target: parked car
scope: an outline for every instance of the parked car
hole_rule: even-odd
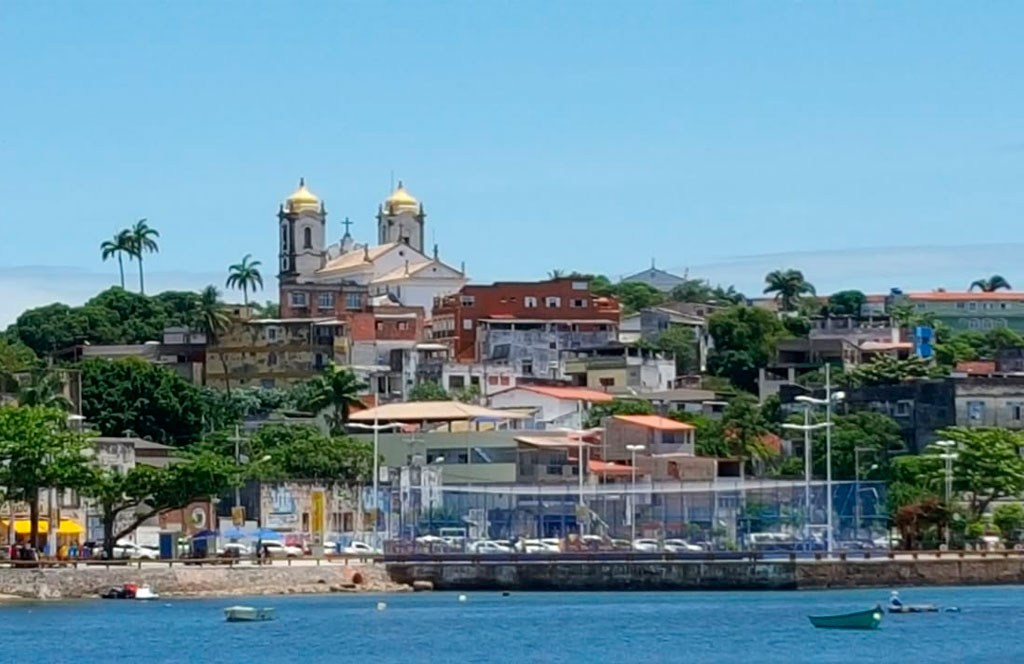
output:
[[[228,558],[243,558],[249,556],[251,552],[250,548],[245,544],[237,542],[229,542],[217,550],[218,556]]]
[[[285,544],[282,542],[274,540],[262,541],[263,555],[270,557],[286,557],[291,558],[303,556],[303,551],[301,547]]]
[[[633,545],[629,540],[623,539],[612,539],[610,543],[612,550],[617,551],[628,551],[633,549]]]
[[[659,542],[655,539],[637,539],[633,541],[633,550],[639,552],[659,552]]]
[[[491,540],[480,540],[470,544],[470,551],[474,553],[483,554],[493,554],[510,553],[513,551],[510,547]]]
[[[347,554],[357,554],[374,555],[380,553],[379,550],[366,543],[358,541],[354,541],[342,549],[342,553]]]
[[[119,559],[157,559],[159,556],[159,551],[154,548],[140,545],[127,541],[118,541],[113,549],[113,557]]]
[[[540,540],[534,539],[522,540],[524,553],[557,553],[561,550],[557,540],[552,541],[547,539]]]
[[[666,539],[663,543],[663,547],[666,552],[672,553],[701,552],[703,551],[702,547],[695,544],[692,544],[682,539]]]

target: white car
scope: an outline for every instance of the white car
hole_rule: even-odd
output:
[[[262,542],[263,551],[264,555],[271,557],[286,557],[290,558],[303,556],[303,549],[297,546],[287,545],[282,542],[274,540],[267,540]]]
[[[250,555],[250,548],[245,544],[237,542],[229,542],[219,549],[218,550],[218,555],[228,557],[246,557]]]
[[[125,541],[119,541],[113,548],[113,554],[114,558],[123,559],[157,559],[159,556],[159,551],[151,547],[141,546],[131,542]]]
[[[637,539],[633,541],[633,550],[639,552],[659,552],[659,542],[655,539]]]
[[[663,543],[663,547],[666,552],[672,553],[701,552],[703,551],[702,547],[688,542],[682,539],[666,539]]]
[[[510,547],[501,544],[490,540],[482,540],[475,542],[470,546],[470,550],[474,553],[483,554],[490,554],[511,553],[512,551]]]
[[[347,554],[357,554],[374,555],[380,553],[378,550],[366,543],[357,541],[353,541],[347,546],[342,549],[342,553]]]
[[[561,550],[557,540],[553,543],[549,540],[528,539],[523,541],[523,551],[526,553],[557,553]]]

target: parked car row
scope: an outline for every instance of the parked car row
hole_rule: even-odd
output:
[[[587,552],[630,551],[650,553],[660,552],[669,553],[680,553],[701,552],[705,550],[702,546],[677,538],[661,540],[650,538],[641,538],[634,541],[622,539],[613,539],[592,535],[586,535],[579,538],[563,539],[553,538],[504,540],[498,539],[482,539],[469,542],[464,548],[453,546],[442,538],[434,536],[424,536],[417,539],[417,544],[429,544],[433,552],[463,552],[481,554],[527,553]]]

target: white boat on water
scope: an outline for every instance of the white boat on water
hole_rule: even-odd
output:
[[[151,588],[148,584],[144,584],[136,588],[133,599],[140,600],[149,600],[158,599],[159,595],[151,589]]]
[[[242,606],[232,606],[224,609],[226,621],[231,622],[249,622],[270,620],[274,619],[274,608],[261,608]]]

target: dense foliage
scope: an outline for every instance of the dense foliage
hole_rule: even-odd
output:
[[[765,309],[745,306],[737,306],[715,313],[709,319],[709,332],[714,342],[714,348],[708,359],[708,368],[711,373],[728,378],[736,387],[755,392],[759,368],[767,365],[773,357],[775,341],[786,332],[775,314]]]

